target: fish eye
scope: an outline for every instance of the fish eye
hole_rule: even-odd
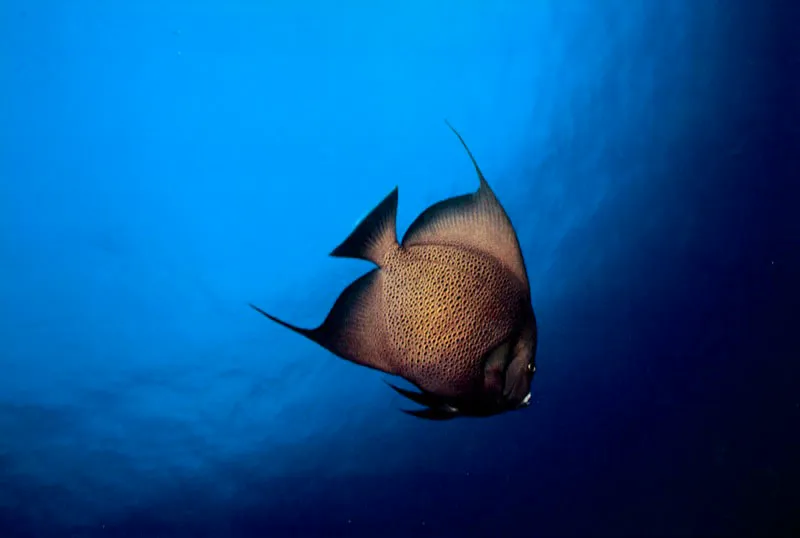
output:
[[[535,372],[535,365],[534,367],[533,363],[528,363],[527,367],[528,371],[532,373]]]

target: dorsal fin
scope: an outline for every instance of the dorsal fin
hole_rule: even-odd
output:
[[[411,247],[417,245],[448,245],[479,250],[497,259],[527,287],[528,283],[527,273],[516,234],[510,220],[483,175],[476,161],[464,140],[450,123],[446,123],[459,139],[466,150],[474,166],[479,179],[479,189],[471,194],[454,197],[434,204],[421,213],[407,231],[402,241],[403,247]]]
[[[390,194],[373,209],[356,227],[353,231],[330,255],[336,257],[353,258],[371,261],[381,267],[384,256],[398,245],[396,231],[396,219],[398,199],[398,190],[396,186]]]

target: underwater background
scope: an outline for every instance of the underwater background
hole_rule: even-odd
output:
[[[343,1],[199,0],[129,2],[31,0],[0,3],[0,537],[430,536],[800,536],[799,225],[797,75],[796,2],[693,0]],[[429,422],[399,412],[408,405],[383,383],[390,377],[348,363],[251,311],[249,301],[303,327],[319,324],[342,289],[371,266],[326,256],[391,189],[399,185],[399,234],[428,204],[477,189],[476,173],[444,119],[461,132],[516,228],[527,264],[539,328],[538,369],[530,408],[492,418]]]

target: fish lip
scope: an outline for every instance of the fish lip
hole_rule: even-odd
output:
[[[532,395],[530,391],[528,393],[519,405],[520,408],[529,406],[530,404],[531,399]]]

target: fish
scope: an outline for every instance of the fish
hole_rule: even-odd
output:
[[[529,407],[536,364],[538,333],[527,270],[515,229],[462,136],[446,121],[465,149],[476,172],[479,184],[477,191],[436,202],[421,213],[398,241],[396,225],[398,186],[357,224],[349,236],[329,256],[365,260],[376,266],[346,287],[335,301],[323,322],[316,328],[303,328],[289,323],[249,303],[252,309],[278,324],[318,344],[339,358],[405,380],[416,387],[416,392],[386,381],[390,388],[422,408],[401,410],[414,417],[431,420],[447,420],[459,417],[487,417]]]

